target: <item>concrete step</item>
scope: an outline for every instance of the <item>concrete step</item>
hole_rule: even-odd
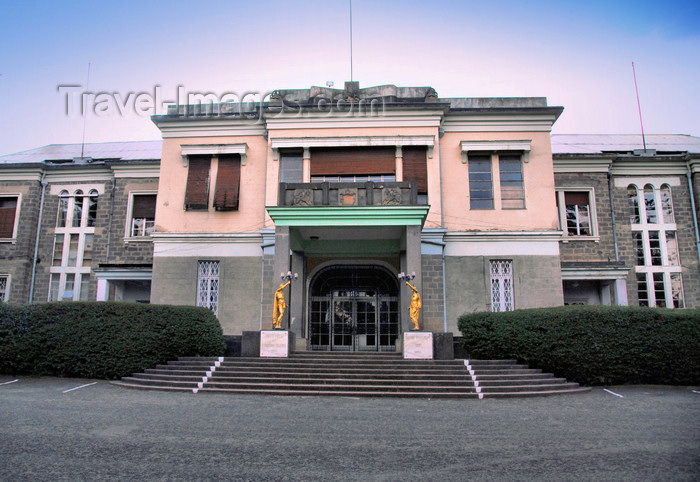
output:
[[[463,360],[403,360],[399,353],[377,353],[295,352],[288,358],[245,358],[191,357],[178,359],[123,379],[115,384],[131,388],[140,388],[213,392],[291,395],[386,396],[457,397],[479,397],[538,396],[553,394],[579,393],[590,389],[518,363],[514,360],[470,360],[466,362],[474,374],[473,378]]]

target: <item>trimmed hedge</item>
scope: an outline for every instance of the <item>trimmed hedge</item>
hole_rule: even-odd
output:
[[[462,344],[473,359],[514,359],[585,385],[646,384],[700,385],[700,310],[676,310],[638,307],[570,306],[553,308],[520,310],[498,313],[484,312],[462,315],[457,322],[463,335]]]
[[[174,359],[180,356],[221,356],[225,350],[225,343],[219,322],[209,309],[187,306],[154,305],[116,302],[54,302],[50,303],[26,305],[0,304],[0,373],[15,374],[115,379]]]

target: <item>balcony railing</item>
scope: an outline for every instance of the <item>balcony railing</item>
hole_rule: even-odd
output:
[[[416,183],[411,181],[403,182],[363,182],[333,183],[329,182],[311,183],[280,183],[278,205],[299,207],[314,206],[374,206],[411,205],[426,204],[423,196],[418,196]]]

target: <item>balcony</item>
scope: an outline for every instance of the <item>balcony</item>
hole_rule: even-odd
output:
[[[287,183],[279,183],[279,189],[278,206],[294,207],[337,206],[411,206],[428,204],[425,196],[419,196],[417,192],[417,185],[415,181],[393,182],[370,182],[337,182]]]

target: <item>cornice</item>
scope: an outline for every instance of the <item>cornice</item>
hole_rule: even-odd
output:
[[[236,233],[220,232],[198,233],[168,232],[155,232],[150,234],[150,238],[153,240],[154,244],[161,243],[185,243],[189,244],[196,243],[204,243],[208,244],[217,243],[221,244],[240,243],[261,243],[263,239],[262,234],[254,233]]]
[[[152,163],[126,164],[120,165],[114,164],[110,166],[113,172],[114,178],[159,178],[160,168],[160,162],[154,162]]]
[[[445,242],[478,242],[482,241],[493,242],[534,241],[549,241],[558,243],[561,239],[563,232],[559,230],[548,230],[546,231],[473,231],[463,232],[449,231],[444,235]]]
[[[482,131],[499,132],[532,131],[539,132],[550,132],[557,116],[552,114],[522,114],[518,113],[498,114],[490,114],[482,112],[470,114],[463,113],[455,114],[451,114],[444,119],[442,126],[445,132],[480,132]]]
[[[35,168],[12,168],[6,169],[4,168],[0,169],[0,177],[2,181],[40,181],[44,170],[41,168],[33,167]]]

